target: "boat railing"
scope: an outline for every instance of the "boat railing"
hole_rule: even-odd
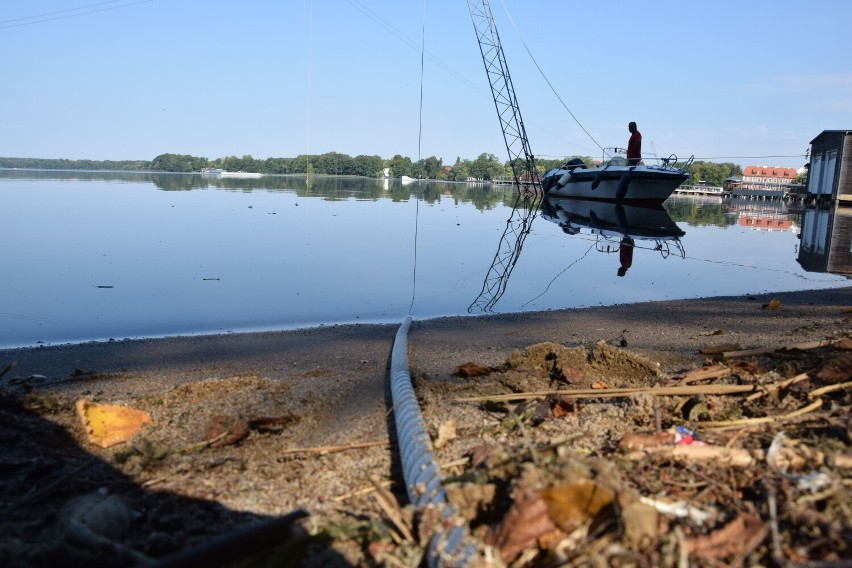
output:
[[[667,157],[649,156],[643,156],[641,164],[657,169],[675,171],[685,171],[694,162],[694,155],[689,158],[684,164],[678,166],[678,158],[676,154],[671,154]],[[608,147],[602,149],[603,153],[602,156],[601,167],[627,165],[626,153],[626,149],[618,147]]]
[[[663,258],[667,258],[673,253],[681,258],[685,258],[685,251],[682,241],[677,237],[668,238],[648,237],[642,238],[633,238],[634,245],[634,249],[642,249],[656,251],[660,253]],[[618,241],[614,237],[605,235],[597,232],[596,251],[610,254],[620,251],[620,237]]]

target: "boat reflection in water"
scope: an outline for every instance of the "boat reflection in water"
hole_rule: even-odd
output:
[[[542,217],[559,225],[566,234],[575,235],[585,230],[596,237],[595,247],[599,252],[610,253],[618,252],[622,265],[618,272],[618,276],[623,276],[632,263],[633,250],[637,248],[658,251],[666,258],[673,253],[682,258],[686,255],[680,238],[686,233],[680,229],[661,205],[637,205],[612,202],[580,200],[568,198],[545,197],[541,205]]]
[[[627,204],[609,201],[580,200],[572,198],[562,198],[522,192],[518,196],[499,244],[498,249],[479,295],[468,308],[469,313],[489,312],[504,293],[510,275],[519,257],[526,236],[531,230],[532,222],[539,216],[560,226],[567,235],[578,235],[585,231],[595,237],[594,246],[600,253],[619,253],[618,276],[625,276],[632,263],[634,249],[647,249],[659,252],[664,257],[674,254],[685,259],[685,252],[680,238],[685,234],[660,204]]]

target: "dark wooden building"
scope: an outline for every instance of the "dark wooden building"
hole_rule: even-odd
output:
[[[852,203],[852,130],[825,130],[811,141],[811,156],[807,186],[807,198],[823,201],[836,201]]]

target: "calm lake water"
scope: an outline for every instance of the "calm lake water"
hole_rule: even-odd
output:
[[[189,175],[0,170],[0,204],[3,214],[0,253],[0,347],[116,339],[299,328],[341,323],[397,323],[410,312],[416,320],[441,316],[532,311],[647,301],[847,286],[846,276],[803,269],[799,258],[802,207],[772,202],[674,196],[660,210],[573,202],[517,203],[513,190],[460,184],[354,179],[269,176],[258,179],[223,179]],[[632,264],[622,277],[620,244],[625,234],[633,237]]]

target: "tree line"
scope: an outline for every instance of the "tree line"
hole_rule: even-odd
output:
[[[387,160],[377,155],[359,155],[354,157],[336,152],[313,155],[301,155],[291,158],[277,158],[257,159],[248,154],[241,157],[231,156],[210,160],[205,157],[170,153],[161,154],[150,161],[138,160],[115,161],[21,158],[0,158],[0,167],[9,168],[172,172],[181,173],[199,172],[206,168],[217,168],[229,171],[239,171],[269,174],[318,174],[377,178],[382,177],[387,167],[393,177],[407,176],[422,179],[461,181],[471,178],[483,180],[511,178],[512,168],[510,162],[502,162],[493,154],[483,153],[473,160],[457,157],[453,165],[445,166],[441,157],[432,156],[415,161],[398,154]],[[725,179],[731,176],[742,177],[742,168],[735,164],[696,161],[689,167],[690,180],[686,183],[696,185],[702,182],[715,186],[722,186]],[[589,167],[595,164],[589,156],[567,156],[561,159],[536,160],[536,168],[539,174],[560,166],[572,158],[581,158]],[[524,164],[516,164],[521,172],[525,169]]]

